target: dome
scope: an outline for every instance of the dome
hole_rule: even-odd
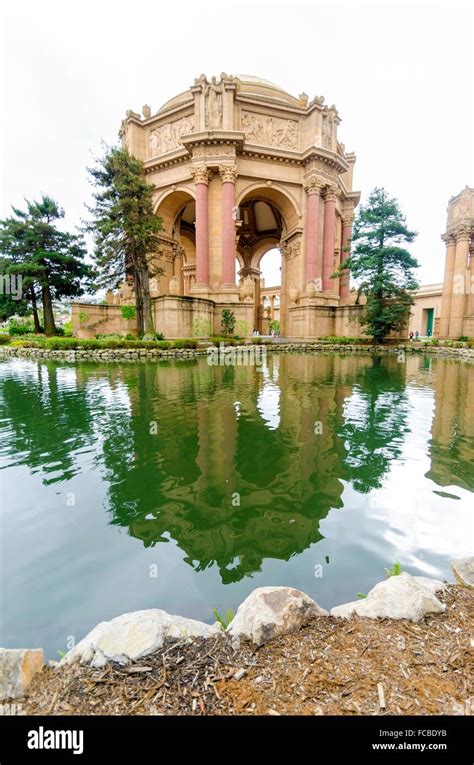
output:
[[[250,75],[240,74],[236,79],[240,80],[241,85],[239,89],[239,94],[253,96],[259,99],[264,100],[278,101],[286,105],[295,106],[301,106],[300,99],[293,96],[276,84],[265,79]]]
[[[274,83],[265,79],[250,75],[241,74],[234,77],[238,85],[238,94],[256,98],[257,100],[268,101],[296,107],[301,106],[300,100],[290,94]],[[192,101],[192,94],[190,90],[186,90],[169,100],[159,108],[158,114],[168,111]]]

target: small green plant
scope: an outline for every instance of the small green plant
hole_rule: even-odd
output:
[[[365,593],[359,592],[357,594],[357,598],[359,599],[363,599],[367,598],[367,595]]]
[[[397,576],[401,574],[402,572],[402,568],[400,562],[396,559],[393,564],[390,568],[386,568],[385,571],[387,577]]]
[[[156,332],[155,335],[155,340],[159,341],[163,341],[165,339],[164,334],[160,332]]]
[[[83,311],[79,311],[78,314],[78,319],[80,323],[82,323],[88,320],[89,316],[89,314]]]
[[[193,321],[192,332],[195,337],[209,337],[212,332],[212,324],[210,321],[203,318],[198,318]]]
[[[221,615],[218,609],[214,607],[213,612],[216,620],[221,626],[223,630],[226,630],[230,623],[234,619],[234,614],[231,609],[227,609],[225,615]]]
[[[9,343],[11,339],[10,335],[6,334],[0,334],[0,345],[4,345]]]
[[[59,654],[60,659],[63,659],[65,656],[67,652],[59,649],[57,651],[58,656]]]
[[[134,306],[130,305],[123,305],[125,306],[121,306],[120,310],[122,318],[126,320],[131,320],[135,318],[136,318],[136,310]]]
[[[221,316],[221,323],[223,334],[226,336],[233,336],[235,329],[236,319],[235,315],[231,309],[223,308]]]
[[[464,342],[468,342],[469,341],[469,337],[464,335],[461,335],[458,339],[458,341]]]

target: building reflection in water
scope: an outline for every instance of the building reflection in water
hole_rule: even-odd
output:
[[[184,553],[184,560],[197,571],[216,565],[223,583],[235,582],[260,570],[264,559],[289,560],[321,539],[320,524],[330,511],[342,508],[342,496],[346,483],[362,494],[378,488],[409,437],[410,390],[420,385],[433,402],[431,438],[426,445],[432,465],[426,476],[442,487],[452,485],[473,490],[474,422],[474,369],[455,361],[415,357],[399,364],[396,357],[269,354],[265,367],[209,366],[204,358],[189,361],[100,366],[85,364],[74,367],[40,362],[20,365],[3,383],[2,394],[7,410],[11,412],[8,437],[2,448],[15,457],[16,463],[44,473],[43,483],[67,481],[83,471],[82,455],[87,454],[107,485],[107,507],[113,524],[126,528],[147,547],[174,540]]]

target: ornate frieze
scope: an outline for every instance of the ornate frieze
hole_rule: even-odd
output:
[[[150,156],[153,157],[161,155],[176,149],[182,145],[180,140],[182,136],[193,131],[194,125],[194,117],[191,115],[179,119],[173,122],[164,124],[150,131],[149,138]]]
[[[265,115],[258,113],[246,111],[242,111],[241,118],[241,125],[242,129],[246,134],[246,140],[251,143],[284,148],[289,149],[298,149],[298,121]]]

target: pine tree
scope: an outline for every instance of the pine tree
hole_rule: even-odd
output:
[[[40,329],[37,305],[38,295],[42,303],[45,335],[56,335],[53,311],[53,300],[65,297],[74,297],[84,294],[83,281],[92,279],[93,273],[91,267],[83,262],[87,252],[81,236],[62,231],[57,228],[57,222],[64,217],[64,212],[51,197],[44,194],[39,202],[26,200],[26,210],[21,210],[12,206],[13,213],[11,217],[0,221],[0,252],[2,256],[0,268],[4,275],[22,275],[23,300],[31,301],[36,331]]]
[[[161,268],[152,268],[149,257],[159,252],[161,221],[153,212],[153,186],[145,181],[143,162],[128,153],[126,149],[108,148],[103,156],[89,172],[94,186],[97,190],[94,195],[95,205],[88,207],[93,219],[86,225],[86,229],[93,234],[95,246],[95,258],[100,273],[99,282],[102,286],[114,289],[129,274],[133,277],[137,317],[137,327],[139,335],[155,334],[149,281],[151,277],[164,272]]]
[[[357,301],[362,293],[366,295],[367,300],[361,320],[365,328],[364,333],[373,337],[376,343],[383,342],[384,338],[393,330],[401,331],[407,324],[413,299],[413,293],[418,287],[413,271],[418,265],[417,261],[401,244],[414,242],[416,233],[407,228],[405,218],[396,199],[389,197],[383,188],[375,188],[370,195],[367,204],[361,206],[355,222],[351,240],[352,254],[342,265],[339,275],[346,269],[350,269],[353,278],[359,283]]]

